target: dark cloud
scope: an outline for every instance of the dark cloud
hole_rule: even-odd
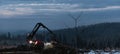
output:
[[[59,29],[66,28],[65,24],[69,26],[69,27],[73,27],[74,25],[74,20],[72,20],[68,14],[70,13],[74,16],[78,16],[80,12],[83,12],[81,19],[80,17],[79,25],[87,25],[99,23],[108,22],[118,22],[120,17],[119,12],[120,12],[119,8],[120,10],[120,1],[118,0],[0,0],[1,3],[0,4],[1,5],[0,8],[0,26],[1,24],[0,30],[4,31],[15,30],[13,31],[18,30],[28,30],[32,29],[34,25],[38,22],[42,22],[46,25],[52,29]]]

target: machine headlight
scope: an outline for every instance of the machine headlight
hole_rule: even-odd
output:
[[[34,42],[31,40],[28,42],[31,44]]]

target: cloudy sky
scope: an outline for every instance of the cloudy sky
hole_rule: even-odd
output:
[[[0,31],[8,31],[27,30],[32,30],[32,29],[37,22],[41,22],[45,24],[45,25],[51,29],[60,29],[64,28],[73,27],[74,25],[74,20],[68,15],[71,15],[75,17],[78,17],[80,14],[81,16],[78,23],[80,25],[78,26],[85,25],[89,25],[98,23],[111,22],[120,22],[120,0],[0,0]]]

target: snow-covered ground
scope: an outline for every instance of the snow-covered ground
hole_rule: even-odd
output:
[[[98,52],[91,50],[90,52],[86,52],[83,54],[120,54],[120,51],[112,51],[108,52],[102,51]]]

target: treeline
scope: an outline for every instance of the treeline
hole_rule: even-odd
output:
[[[9,32],[7,33],[1,33],[0,36],[0,46],[5,45],[18,45],[25,44],[26,38],[26,36],[22,34],[23,35],[19,35],[21,34],[15,35]]]
[[[58,40],[63,43],[66,44],[71,45],[71,46],[80,48],[85,49],[99,49],[112,48],[110,49],[120,48],[120,23],[102,23],[100,24],[92,25],[75,28],[72,28],[59,30],[53,31],[57,34],[57,38],[56,36],[57,40]]]
[[[110,49],[115,48],[113,49],[118,48],[120,48],[120,23],[103,23],[99,24],[93,25],[78,27],[76,28],[72,28],[57,30],[53,31],[56,35],[55,37],[57,41],[58,41],[66,45],[68,45],[74,47],[80,48],[83,49],[99,49],[112,48]],[[20,43],[23,44],[21,43],[26,42],[26,34],[22,35],[12,35],[8,32],[7,34],[1,34],[0,37],[0,41],[4,40],[8,40],[19,41],[16,43]],[[43,41],[50,41],[51,36],[52,36],[51,34],[47,32],[47,33],[44,31],[39,31],[41,32],[37,32],[37,34],[36,34],[34,39],[39,39]]]

